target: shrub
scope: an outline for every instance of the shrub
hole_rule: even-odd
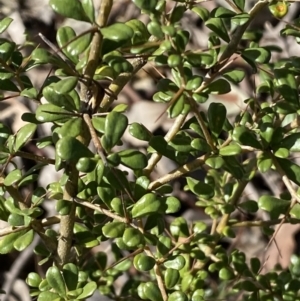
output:
[[[22,251],[31,245],[36,234],[41,242],[33,249],[45,274],[30,272],[26,279],[32,297],[38,300],[83,300],[93,295],[96,290],[114,300],[149,300],[154,301],[193,300],[299,300],[299,281],[300,259],[296,256],[292,257],[290,269],[262,274],[263,263],[257,257],[249,258],[239,249],[226,249],[224,242],[236,237],[238,228],[259,226],[272,244],[277,235],[272,226],[300,222],[299,203],[300,167],[293,161],[299,149],[298,117],[299,103],[299,56],[273,60],[272,54],[280,49],[275,45],[260,45],[262,34],[251,27],[252,21],[268,6],[275,17],[282,17],[289,10],[286,2],[259,1],[247,10],[243,0],[228,1],[230,9],[220,6],[210,11],[198,1],[173,1],[173,8],[167,12],[165,0],[132,0],[136,7],[149,17],[146,25],[137,19],[106,25],[114,1],[103,0],[97,13],[92,1],[50,0],[50,6],[60,15],[89,23],[89,29],[77,36],[72,27],[63,26],[58,29],[56,39],[60,49],[55,49],[45,37],[40,36],[51,48],[36,46],[29,56],[24,55],[20,46],[5,38],[0,41],[0,87],[3,92],[2,100],[18,96],[34,100],[39,104],[35,112],[22,114],[22,119],[27,124],[15,133],[4,123],[0,123],[1,174],[0,219],[8,224],[0,232],[0,254]],[[128,123],[125,104],[113,105],[122,88],[148,63],[166,71],[167,76],[159,79],[153,101],[166,104],[168,117],[172,123],[166,136],[155,134],[139,123]],[[258,81],[254,94],[265,98],[253,97],[243,100],[246,107],[230,119],[223,102],[210,102],[207,112],[201,109],[210,96],[227,94],[245,78],[247,69],[256,74]],[[282,195],[262,195],[254,200],[244,195],[246,186],[256,178],[269,171],[279,175],[285,187]],[[186,11],[196,16],[210,32],[206,50],[191,49],[189,42],[192,36],[180,23]],[[202,209],[209,218],[209,222],[200,219],[191,221],[184,218],[180,209],[182,202],[173,192],[173,182],[178,179],[184,181],[183,189],[187,195],[196,199],[195,206]],[[31,83],[28,71],[48,63],[55,70],[39,89]],[[53,165],[60,178],[46,187],[38,186],[39,171],[48,165]],[[176,169],[158,178],[154,178],[155,168],[164,157],[177,164]],[[55,157],[47,157],[25,151],[24,146],[33,141],[39,149],[55,147]],[[126,129],[132,137],[145,142],[146,147],[141,150],[120,145]],[[298,19],[294,25],[287,24],[280,34],[299,41]],[[36,131],[46,123],[52,123],[50,136],[39,137]],[[47,199],[55,203],[56,215],[47,215],[43,206]],[[36,163],[31,169],[24,170],[17,158],[28,159]],[[269,220],[250,220],[260,210],[269,213]],[[96,250],[104,241],[108,243],[113,262],[106,252]],[[12,20],[5,17],[0,23],[0,32],[4,33]],[[231,68],[237,59],[242,60],[247,68]],[[128,276],[117,291],[115,284],[121,275]],[[196,170],[202,170],[202,178],[195,175]],[[29,195],[24,195],[23,187],[31,190]]]

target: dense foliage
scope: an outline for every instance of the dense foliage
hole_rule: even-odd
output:
[[[33,44],[17,45],[5,37],[0,40],[0,86],[3,100],[18,96],[33,100],[39,104],[35,112],[23,114],[22,119],[28,123],[15,134],[5,123],[0,124],[1,165],[0,220],[7,222],[7,227],[0,230],[0,253],[23,252],[32,242],[36,234],[40,237],[40,242],[34,250],[46,275],[31,272],[25,280],[31,289],[31,295],[39,300],[83,300],[93,295],[96,290],[114,300],[191,301],[214,300],[300,300],[299,286],[300,260],[293,256],[290,269],[261,274],[263,263],[257,258],[247,258],[240,249],[226,250],[223,239],[235,237],[237,228],[259,226],[271,243],[276,237],[273,226],[285,223],[300,223],[300,197],[298,193],[300,182],[300,168],[293,159],[300,150],[299,117],[299,56],[275,61],[271,54],[281,51],[277,45],[260,45],[261,33],[250,26],[258,14],[268,6],[275,17],[283,17],[288,11],[288,3],[259,0],[246,12],[244,0],[226,0],[229,5],[209,11],[200,1],[173,0],[172,10],[166,10],[166,0],[131,0],[142,13],[148,15],[147,24],[137,19],[109,24],[108,19],[113,4],[113,0],[102,0],[99,10],[95,12],[92,0],[50,0],[50,6],[58,15],[89,23],[91,28],[77,35],[72,27],[63,26],[58,29],[56,39],[60,49],[56,49],[42,36],[47,45],[36,45],[28,57],[21,51]],[[152,66],[166,70],[167,76],[160,78],[152,101],[167,104],[167,113],[172,125],[165,136],[155,135],[142,124],[128,122],[125,105],[113,105],[119,93],[141,68],[150,62]],[[211,102],[206,113],[200,107],[213,95],[227,94],[245,78],[247,68],[259,78],[253,98],[243,99],[246,106],[234,119],[229,119],[226,108],[221,102]],[[254,200],[243,195],[246,186],[258,175],[271,170],[281,176],[286,191],[280,196],[264,195]],[[201,207],[210,220],[210,224],[201,220],[189,221],[179,215],[181,200],[173,194],[173,181],[180,178],[185,182],[184,190],[198,198],[194,206]],[[192,35],[182,27],[181,20],[186,11],[194,13],[210,32],[206,49],[190,49],[189,44]],[[27,72],[48,63],[56,72],[50,74],[41,88],[33,86]],[[60,179],[43,188],[38,186],[39,171],[47,165],[54,165]],[[160,178],[154,178],[155,166],[165,157],[176,163],[178,167]],[[144,150],[120,146],[126,129],[135,138],[146,143]],[[39,149],[55,146],[55,157],[47,157],[25,151],[24,146],[33,141]],[[298,19],[294,24],[286,24],[280,35],[299,41]],[[242,220],[242,216],[254,216],[259,209],[269,213],[269,220]],[[56,215],[45,216],[43,204],[47,199],[55,203]],[[107,240],[114,262],[109,261],[107,252],[90,252]],[[39,127],[46,123],[52,123],[50,135],[36,138]],[[17,158],[28,159],[36,163],[31,169],[24,170]],[[12,20],[4,17],[0,22],[0,33],[5,33]],[[231,66],[238,59],[244,61],[245,68],[236,69]],[[114,285],[121,274],[127,276],[118,290]],[[202,170],[204,178],[193,176],[195,170]],[[31,187],[31,193],[25,196],[22,192],[24,187]]]

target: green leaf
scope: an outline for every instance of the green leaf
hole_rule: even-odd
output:
[[[60,215],[68,215],[70,213],[72,206],[72,202],[65,200],[58,200],[56,204],[55,209]]]
[[[223,147],[219,150],[219,154],[222,156],[232,156],[240,154],[242,151],[241,147],[237,144],[232,144],[228,145],[224,147]]]
[[[93,157],[94,155],[88,148],[75,138],[73,137],[68,136],[59,140],[56,144],[56,150],[57,154],[60,158],[64,160],[76,162],[82,157]]]
[[[38,299],[38,301],[49,301],[60,300],[60,296],[58,294],[48,291],[43,291],[39,294]]]
[[[179,255],[180,256],[176,256],[172,259],[170,259],[164,262],[164,266],[167,268],[171,268],[177,270],[181,270],[185,265],[185,260],[183,256]]]
[[[228,9],[223,7],[218,7],[212,10],[210,15],[212,16],[210,17],[217,18],[231,18],[237,14],[231,10]]]
[[[59,138],[62,138],[67,136],[71,137],[75,137],[74,138],[80,135],[81,132],[82,134],[84,127],[85,129],[86,125],[82,118],[74,118],[70,119],[62,125],[62,127],[57,131]]]
[[[59,81],[53,85],[54,91],[60,94],[66,94],[70,92],[75,89],[76,85],[77,87],[78,79],[75,77],[68,77]]]
[[[278,68],[274,69],[274,84],[276,88],[283,97],[287,102],[292,104],[299,108],[299,103],[298,84],[295,78],[295,74],[288,69],[286,68]]]
[[[6,235],[0,239],[0,254],[6,254],[10,253],[13,249],[14,247],[14,243],[16,240],[17,239],[25,234],[27,230],[24,230],[17,232]]]
[[[15,142],[15,151],[17,151],[21,148],[31,139],[35,132],[37,128],[37,125],[35,124],[29,123],[31,124],[27,124],[20,129],[17,134]]]
[[[203,91],[203,93],[210,94],[225,94],[230,92],[231,91],[231,87],[227,80],[222,79],[218,79],[208,85]]]
[[[272,157],[269,154],[264,152],[258,157],[257,164],[259,171],[263,173],[268,171],[270,170],[273,163]]]
[[[156,213],[164,209],[164,205],[162,202],[156,195],[152,193],[149,193],[145,195],[135,203],[132,209],[132,217],[134,218],[138,218],[143,217],[149,215],[153,213]]]
[[[207,199],[211,199],[214,195],[214,189],[210,185],[192,178],[191,177],[187,177],[187,183],[189,188],[193,193],[202,198]]]
[[[189,300],[185,293],[184,293],[181,291],[177,291],[173,292],[169,295],[168,300],[169,301],[187,301]],[[200,298],[199,301],[202,301]],[[197,298],[195,301],[198,300]],[[191,300],[194,301],[194,299]]]
[[[3,18],[0,22],[0,34],[1,34],[8,28],[10,24],[13,20],[12,18],[7,17]]]
[[[123,234],[122,238],[124,242],[128,247],[133,248],[137,247],[143,244],[144,244],[144,237],[142,233],[137,229],[133,228],[126,228]]]
[[[163,301],[160,291],[157,285],[153,282],[146,282],[144,285],[144,292],[146,299],[148,299],[152,301]]]
[[[20,170],[18,169],[16,169],[12,171],[8,173],[8,174],[5,178],[3,184],[6,186],[10,186],[16,183],[22,178],[22,174]]]
[[[300,219],[300,204],[298,203],[294,205],[290,212],[290,216],[294,218]]]
[[[228,32],[222,19],[220,18],[209,18],[205,23],[206,26],[215,33],[217,34],[217,36],[224,40],[224,41],[228,43],[230,42],[230,38],[228,34]]]
[[[5,80],[0,80],[0,90],[7,91],[15,92],[19,92],[19,88],[16,86],[14,82],[8,79],[3,79]]]
[[[107,116],[105,120],[105,134],[102,138],[102,142],[105,149],[109,150],[117,144],[120,140],[124,133],[126,129],[128,124],[128,120],[126,116],[120,113],[112,111]]]
[[[264,64],[264,63],[268,63],[271,57],[271,55],[269,51],[263,48],[247,48],[249,49],[245,49],[242,53],[242,57],[247,61]]]
[[[26,282],[29,286],[34,287],[39,287],[40,283],[41,283],[42,279],[37,273],[32,272],[30,273],[29,273],[26,279]]]
[[[148,33],[147,28],[144,23],[137,19],[132,19],[125,23],[127,26],[131,27],[134,32],[134,34],[131,40],[132,45],[142,44],[143,43],[147,42],[150,36],[149,31]]]
[[[240,10],[243,11],[245,6],[245,0],[233,0],[233,1]]]
[[[175,286],[178,282],[180,278],[180,275],[178,270],[173,268],[167,268],[164,275],[164,279],[166,287],[167,288],[169,289]]]
[[[137,254],[134,258],[133,263],[135,268],[139,271],[149,271],[154,267],[155,263],[155,259],[152,257],[148,256],[144,254]]]
[[[240,144],[250,146],[259,149],[263,148],[262,147],[256,136],[254,132],[250,131],[249,129],[244,126],[238,126],[234,128],[232,135],[233,140],[239,142]]]
[[[219,136],[223,128],[226,119],[226,115],[227,113],[226,108],[223,104],[219,103],[211,103],[209,106],[207,114],[209,127],[215,137]]]
[[[175,197],[171,196],[169,196],[168,198],[167,196],[166,202],[167,208],[165,212],[166,214],[170,214],[175,213],[179,211],[181,207],[181,203],[180,200]]]
[[[232,70],[223,74],[223,77],[229,81],[230,81],[236,84],[240,82],[244,79],[245,75],[245,71],[241,70]]]
[[[53,266],[49,268],[46,274],[46,278],[48,282],[48,283],[58,294],[62,296],[66,296],[66,289],[65,282],[62,275],[60,271],[57,266]]]
[[[285,148],[292,152],[299,152],[300,150],[300,133],[292,133],[292,134],[286,137],[282,140],[280,142],[279,147]]]
[[[206,164],[212,168],[214,169],[218,169],[222,168],[222,167],[224,164],[224,159],[222,157],[218,156],[212,156],[208,158],[205,162],[205,164]]]
[[[142,10],[147,12],[151,12],[154,13],[158,0],[133,0],[133,2],[136,6]]]
[[[210,15],[209,11],[205,8],[201,6],[194,6],[192,9],[192,11],[196,13],[203,21],[207,21],[209,19]]]
[[[144,125],[137,123],[131,123],[129,126],[129,131],[130,135],[131,135],[137,139],[145,141],[149,141],[151,139],[152,135],[152,134]]]
[[[220,269],[219,274],[220,279],[225,280],[230,280],[234,278],[234,274],[233,270],[229,267],[224,267]]]
[[[43,104],[38,107],[36,111],[36,119],[41,122],[53,122],[55,121],[60,122],[64,122],[73,117],[71,115],[70,117],[70,112],[64,109],[52,104]]]
[[[215,60],[213,56],[211,54],[207,53],[197,53],[189,52],[185,54],[185,57],[188,63],[189,62],[193,67],[204,68],[209,68],[213,66],[215,62]]]
[[[89,19],[92,24],[95,20],[95,16],[94,5],[92,0],[81,0],[81,4],[86,15]]]
[[[81,21],[84,21],[88,22],[90,21],[86,14],[80,1],[76,0],[63,0],[65,1],[59,0],[50,0],[49,4],[50,4],[51,8],[57,13],[65,17]]]
[[[0,57],[2,60],[6,62],[7,61],[10,59],[15,49],[16,45],[15,43],[6,41],[1,44],[0,45]]]
[[[78,280],[78,275],[79,271],[77,266],[76,265],[72,263],[68,263],[63,266],[63,271],[62,269],[63,275],[63,277],[67,287],[68,291],[75,290],[77,286]]]
[[[127,149],[117,153],[120,159],[120,163],[134,170],[138,170],[142,169],[146,167],[148,162],[147,159],[147,157],[142,153],[136,150],[132,149]]]
[[[22,251],[26,248],[32,243],[34,236],[34,232],[33,230],[29,230],[23,235],[19,237],[15,240],[13,245],[16,250],[18,251]]]
[[[241,26],[248,22],[250,18],[250,15],[246,13],[241,13],[236,15],[231,18],[231,22],[236,25]]]
[[[97,286],[96,282],[92,282],[94,281],[88,283],[83,287],[83,291],[82,294],[81,294],[76,298],[80,300],[81,299],[85,299],[92,296],[97,288]]]
[[[292,181],[298,185],[300,185],[300,167],[296,164],[287,159],[277,158],[276,159],[280,166],[283,170],[288,178]]]
[[[129,40],[133,37],[134,33],[133,29],[129,26],[123,23],[115,23],[111,25],[100,29],[101,32],[104,38],[110,40],[118,42],[122,41],[124,42]]]
[[[113,238],[122,237],[125,230],[126,226],[124,223],[120,222],[112,222],[104,225],[102,229],[103,234],[108,238]]]
[[[266,211],[270,213],[271,220],[272,219],[276,219],[278,218],[280,214],[285,214],[290,205],[290,201],[285,200],[276,198],[272,196],[266,195],[259,197],[258,204],[259,208]]]
[[[232,174],[236,179],[240,179],[244,176],[245,172],[242,165],[241,164],[237,159],[235,156],[225,156],[223,157],[225,164],[223,168]]]
[[[63,52],[76,64],[78,60],[77,56],[82,53],[89,47],[91,40],[92,36],[89,33],[82,36],[76,37],[76,33],[75,33],[74,29],[68,26],[63,26],[65,27],[60,27],[57,32],[57,40],[59,47],[61,47]]]

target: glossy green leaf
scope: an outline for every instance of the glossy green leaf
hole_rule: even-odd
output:
[[[152,134],[144,125],[137,123],[133,123],[129,125],[129,131],[130,135],[131,135],[136,138],[140,140],[147,141],[151,140]]]
[[[207,115],[208,119],[208,124],[210,129],[215,137],[219,136],[223,128],[226,118],[226,113],[227,113],[226,109],[224,105],[220,103],[211,103],[208,109]]]
[[[174,292],[173,292],[169,295],[168,300],[169,301],[187,301],[189,300],[186,294],[181,291],[176,291]],[[198,300],[201,301],[203,300]],[[194,301],[193,299],[192,301]]]
[[[75,138],[74,137],[66,136],[68,137],[64,137],[57,142],[56,145],[56,150],[57,154],[60,158],[64,160],[76,162],[82,157],[93,157],[94,155],[88,148]]]
[[[280,166],[283,170],[289,179],[298,185],[300,185],[300,167],[296,164],[289,160],[288,159],[276,158],[276,159]]]
[[[81,172],[88,173],[86,172],[91,172],[96,168],[97,162],[98,161],[93,158],[85,157],[81,157],[78,161],[76,165],[77,170]]]
[[[209,84],[203,91],[203,93],[212,94],[226,94],[230,92],[231,91],[231,87],[228,81],[224,80],[225,79],[220,78]]]
[[[18,251],[22,251],[26,248],[32,243],[34,236],[34,232],[33,230],[29,230],[23,235],[19,237],[15,240],[13,245],[16,250]]]
[[[52,104],[43,104],[38,107],[36,111],[36,119],[41,122],[64,122],[71,118],[73,116],[70,116],[70,112],[62,108]]]
[[[250,18],[250,15],[246,13],[241,13],[236,15],[231,18],[231,22],[236,25],[241,26],[248,22]]]
[[[259,149],[261,149],[261,145],[256,136],[254,133],[244,126],[238,126],[234,128],[232,135],[233,140],[239,142],[240,144],[250,146]]]
[[[298,88],[298,84],[295,78],[295,74],[288,69],[286,68],[277,68],[275,69],[274,70],[274,85],[279,92],[288,103],[294,104],[298,109],[299,107],[299,99]]]
[[[192,178],[191,177],[187,177],[187,183],[189,188],[193,193],[202,198],[209,199],[210,199],[214,196],[214,192],[213,187],[210,186],[210,185]]]
[[[146,298],[147,299],[153,301],[163,301],[163,299],[161,295],[160,291],[157,285],[153,282],[146,282],[144,288],[144,294]]]
[[[245,6],[245,0],[233,0],[233,1],[241,11],[243,11]]]
[[[288,136],[281,140],[279,146],[283,148],[285,148],[292,152],[299,152],[300,150],[300,133],[293,133],[289,135]]]
[[[17,232],[6,235],[5,236],[0,238],[0,254],[6,254],[11,252],[12,251],[14,247],[14,243],[18,238],[23,236],[26,232],[26,230],[22,230],[22,231]]]
[[[219,154],[222,156],[232,156],[240,154],[242,151],[241,147],[237,144],[232,144],[228,145],[224,147],[223,147],[219,150]]]
[[[230,38],[228,34],[228,32],[222,19],[220,18],[209,18],[205,23],[206,26],[215,33],[215,34],[226,42],[228,43],[230,42]]]
[[[57,13],[65,17],[78,20],[80,21],[84,21],[88,22],[90,21],[85,12],[82,5],[81,1],[75,0],[67,0],[63,1],[59,0],[50,0],[49,4],[50,4],[51,8]]]
[[[89,228],[84,225],[80,224],[76,222],[74,226],[74,238],[76,242],[81,243],[79,244],[86,248],[91,248],[97,246],[99,243],[95,236]]]
[[[227,72],[223,74],[223,77],[229,81],[236,84],[240,82],[244,79],[245,75],[245,71],[241,70],[236,70],[236,69]]]
[[[222,157],[218,156],[212,156],[208,158],[205,162],[205,164],[206,164],[210,167],[214,169],[218,169],[222,168],[222,167],[224,164],[224,159]]]
[[[245,58],[248,62],[248,60],[252,62],[264,64],[264,63],[268,63],[271,57],[271,55],[269,51],[264,48],[246,48],[242,53],[242,57]]]
[[[176,270],[180,270],[184,267],[185,263],[185,260],[183,256],[179,255],[177,256],[176,256],[172,259],[170,259],[164,262],[164,266],[167,268],[175,269]]]
[[[224,7],[220,6],[212,10],[210,16],[216,18],[231,18],[236,15],[233,11]]]
[[[220,269],[219,274],[220,279],[225,280],[230,280],[234,278],[234,274],[233,270],[229,267],[224,267]]]
[[[131,27],[134,32],[134,34],[132,38],[131,39],[132,45],[142,44],[143,43],[147,42],[150,36],[148,30],[147,32],[147,28],[143,22],[137,19],[132,19],[125,23],[127,26]]]
[[[14,51],[16,46],[15,43],[6,41],[5,41],[0,44],[0,58],[5,62],[9,60],[12,55],[13,51]]]
[[[127,41],[131,39],[133,37],[134,33],[133,29],[129,26],[123,23],[115,23],[111,25],[100,29],[101,32],[104,38],[106,38],[106,39],[118,42],[123,41]]]
[[[133,262],[135,268],[139,271],[148,271],[152,269],[154,267],[155,263],[155,259],[152,257],[146,255],[142,253],[135,255]]]
[[[17,151],[21,148],[31,139],[35,132],[37,128],[37,124],[33,124],[29,123],[31,124],[27,124],[20,129],[17,134],[15,142],[15,151]]]
[[[205,8],[201,6],[194,6],[192,9],[192,11],[196,13],[203,21],[207,21],[209,19],[210,15],[209,11]]]
[[[60,295],[62,296],[66,296],[66,289],[65,282],[62,275],[60,271],[57,266],[53,266],[48,269],[46,274],[46,278],[49,284],[54,290],[56,292]]]
[[[82,294],[81,294],[76,298],[80,300],[82,299],[85,299],[92,296],[97,288],[97,286],[96,282],[95,282],[91,281],[93,282],[89,282],[83,287],[83,291]]]
[[[70,213],[72,206],[72,202],[65,200],[58,200],[56,204],[55,209],[60,215],[68,215]]]
[[[75,290],[77,286],[78,279],[78,275],[79,271],[77,266],[76,265],[72,263],[69,263],[64,265],[62,271],[64,280],[66,284],[68,291]]]
[[[112,222],[104,225],[102,229],[104,235],[109,238],[113,238],[122,237],[125,230],[126,226],[124,223],[118,222]]]
[[[148,162],[147,157],[142,153],[136,150],[132,149],[127,149],[117,153],[120,159],[120,163],[134,170],[137,170],[142,169],[146,167]]]
[[[105,134],[102,138],[102,142],[104,147],[108,150],[109,150],[117,144],[120,140],[124,133],[126,129],[128,124],[128,120],[126,116],[120,113],[112,111],[107,116],[105,120]]]
[[[198,53],[188,52],[185,56],[186,60],[194,67],[203,68],[209,68],[213,66],[215,62],[215,60],[213,56],[211,54],[203,52],[204,53]]]
[[[224,156],[223,158],[225,163],[223,167],[226,170],[233,175],[236,179],[240,179],[244,176],[245,172],[242,165],[241,164],[235,156]]]
[[[280,214],[285,214],[290,205],[290,201],[276,198],[272,196],[268,195],[264,195],[259,198],[258,203],[259,208],[266,211],[270,213],[272,219],[274,219],[278,218]]]
[[[144,239],[143,235],[138,229],[132,228],[126,228],[123,234],[122,238],[124,242],[128,247],[133,248],[137,247],[142,244],[144,243]]]
[[[77,85],[78,81],[79,80],[75,77],[68,77],[61,80],[53,85],[54,91],[61,94],[65,94],[69,93],[73,90],[74,90]]]
[[[257,212],[258,208],[258,205],[256,201],[251,200],[247,200],[247,201],[240,203],[239,206],[241,209],[247,212],[253,213]]]
[[[164,277],[165,284],[167,289],[169,289],[175,286],[179,280],[180,276],[180,275],[177,269],[171,268],[167,268],[165,272]]]
[[[132,209],[132,217],[134,218],[138,218],[142,217],[155,213],[159,212],[164,209],[164,205],[162,202],[155,194],[151,193],[147,193],[135,203]]]
[[[170,231],[171,233],[176,239],[180,237],[188,237],[189,235],[189,231],[186,219],[185,219],[182,217],[178,217],[174,219],[170,225]],[[170,265],[169,267],[171,267]]]
[[[293,218],[295,218],[300,219],[300,204],[298,203],[294,205],[290,212],[290,216]]]
[[[0,90],[7,91],[16,92],[20,92],[19,89],[13,81],[8,79],[3,79],[5,80],[0,80]]]
[[[12,171],[8,173],[9,174],[5,177],[3,185],[4,184],[6,186],[10,186],[16,183],[22,178],[22,174],[20,170],[18,169],[16,169]]]
[[[39,295],[37,300],[40,301],[47,301],[60,300],[60,296],[56,293],[49,291],[42,291]]]
[[[133,3],[139,8],[144,11],[149,12],[155,12],[155,10],[158,0],[133,0]]]
[[[72,118],[70,119],[62,125],[62,127],[57,131],[59,138],[63,138],[67,136],[74,137],[74,138],[80,135],[83,131],[86,125],[82,118]]]
[[[30,273],[29,273],[26,279],[26,282],[29,286],[34,287],[39,287],[40,282],[41,284],[42,278],[36,273],[32,272]]]
[[[180,210],[181,206],[180,200],[177,198],[172,196],[168,196],[170,197],[167,197],[166,202],[167,208],[165,212],[166,214],[170,214],[178,212]]]
[[[10,24],[13,20],[13,19],[9,17],[7,17],[3,18],[0,22],[0,34],[1,34],[8,28]]]
[[[81,0],[81,3],[84,11],[86,15],[89,19],[92,24],[95,20],[95,17],[94,4],[92,0]]]

